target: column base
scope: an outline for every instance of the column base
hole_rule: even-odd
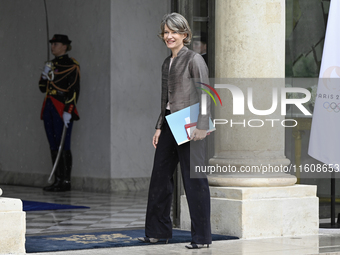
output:
[[[16,199],[0,197],[0,241],[0,254],[25,254],[25,234],[26,230],[25,217],[26,213],[22,211],[23,209],[22,202],[20,199]]]
[[[208,175],[208,181],[210,186],[229,187],[271,187],[290,186],[295,184],[297,180],[296,176],[288,174],[280,173],[273,173],[271,174],[226,174],[222,175],[214,174]]]
[[[208,176],[209,186],[231,187],[274,187],[294,185],[297,180],[296,176],[289,174],[290,168],[289,166],[290,160],[284,157],[280,157],[275,153],[264,152],[260,155],[254,155],[254,152],[239,151],[235,152],[226,152],[220,153],[219,157],[210,158],[209,163],[212,170],[210,170],[212,174]],[[240,155],[244,155],[241,159]]]
[[[316,186],[312,185],[295,185],[286,187],[210,187],[211,197],[211,219],[212,233],[217,234],[236,236],[243,239],[298,236],[309,235],[317,235],[319,227],[319,208],[318,197],[316,197]],[[181,197],[181,229],[189,230],[191,225],[188,207],[185,195]]]

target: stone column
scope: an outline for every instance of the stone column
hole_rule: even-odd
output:
[[[215,77],[223,82],[223,78],[228,78],[229,82],[233,83],[241,89],[245,97],[245,115],[233,115],[232,109],[232,94],[224,90],[218,90],[224,103],[222,107],[218,105],[215,109],[215,117],[230,120],[227,125],[217,125],[215,135],[215,156],[210,160],[209,165],[230,166],[239,171],[241,166],[246,167],[258,166],[259,173],[245,173],[239,174],[235,173],[220,173],[209,176],[209,184],[215,186],[285,186],[295,184],[296,180],[295,176],[276,172],[275,175],[262,173],[263,166],[283,167],[288,165],[289,161],[284,154],[284,128],[281,123],[284,118],[281,114],[280,99],[280,89],[285,86],[284,82],[285,72],[285,0],[261,0],[257,1],[237,0],[226,1],[222,0],[216,0],[216,66]],[[277,96],[278,100],[277,110],[269,116],[258,116],[250,112],[247,105],[248,87],[252,87],[254,108],[264,110],[271,108],[272,102],[272,88],[276,87],[278,92]],[[265,123],[262,127],[250,127],[247,122],[252,119],[261,120]],[[256,126],[260,125],[261,121],[254,121],[249,125]],[[246,124],[236,124],[231,127],[230,121]],[[277,119],[274,123],[265,119]]]
[[[302,235],[316,235],[318,231],[318,199],[316,195],[316,186],[308,185],[296,185],[296,176],[285,173],[275,173],[271,174],[253,173],[246,174],[236,173],[209,174],[209,179],[211,198],[211,224],[213,233],[237,236],[241,238],[261,238]],[[280,88],[284,87],[285,67],[285,0],[216,0],[216,79],[229,78],[242,91],[246,99],[249,82],[253,88],[254,107],[259,110],[265,110],[271,108],[272,102],[272,87],[275,86],[280,93]],[[219,106],[215,107],[215,118],[231,119],[235,122],[247,121],[251,119],[279,119],[274,128],[267,124],[260,128],[224,125],[217,126],[215,133],[215,156],[209,160],[210,166],[230,166],[240,170],[241,166],[285,166],[289,164],[289,160],[284,156],[284,128],[280,125],[285,116],[281,116],[280,107],[270,116],[256,116],[249,111],[246,102],[244,116],[233,115],[232,108],[232,99],[230,91],[218,90],[223,102],[223,107]],[[190,229],[191,224],[185,196],[181,196],[181,229]],[[272,78],[277,80],[265,79],[259,78]]]

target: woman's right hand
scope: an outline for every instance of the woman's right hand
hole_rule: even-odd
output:
[[[158,142],[161,131],[161,129],[157,129],[153,137],[152,143],[155,149],[157,146]]]

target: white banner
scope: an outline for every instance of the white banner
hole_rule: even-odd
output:
[[[332,0],[330,6],[325,40],[318,85],[317,94],[313,115],[311,133],[308,154],[318,160],[331,166],[338,165],[340,164],[340,0]],[[339,168],[337,166],[333,168]]]

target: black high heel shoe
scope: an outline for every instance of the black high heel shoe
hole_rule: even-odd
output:
[[[160,241],[161,239],[152,238],[146,237],[139,237],[137,238],[140,242],[141,241],[145,243],[156,243]],[[166,239],[165,244],[167,244],[169,239]]]
[[[209,244],[200,244],[192,243],[190,244],[185,246],[186,248],[191,249],[196,249],[205,248],[209,248]]]

